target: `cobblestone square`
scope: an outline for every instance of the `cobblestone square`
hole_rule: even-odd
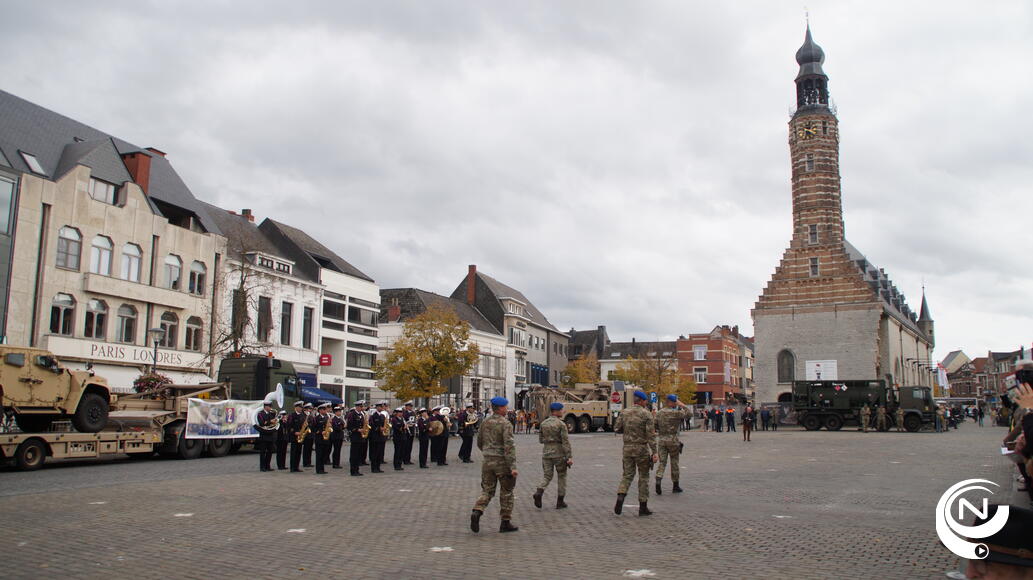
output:
[[[945,435],[784,430],[755,433],[753,443],[743,443],[741,433],[683,432],[682,494],[670,494],[670,479],[664,479],[664,495],[650,498],[652,517],[638,517],[633,487],[622,516],[612,512],[619,475],[620,438],[608,433],[572,435],[576,463],[569,474],[568,509],[555,511],[555,483],[546,493],[543,510],[535,509],[530,497],[542,473],[537,435],[518,435],[517,533],[499,535],[497,496],[482,520],[481,534],[468,531],[469,511],[479,491],[479,464],[462,464],[455,458],[459,440],[449,443],[449,465],[349,477],[345,468],[325,475],[258,472],[256,453],[193,461],[120,459],[94,463],[52,464],[38,472],[0,472],[0,502],[6,578],[285,578],[321,575],[330,578],[623,578],[942,578],[958,561],[936,540],[933,508],[944,489],[963,478],[982,477],[1003,485],[998,501],[1017,501],[1012,466],[997,452],[1004,429],[968,424]]]

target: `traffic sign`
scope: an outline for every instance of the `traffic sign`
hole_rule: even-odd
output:
[[[655,404],[658,400],[658,396],[656,392],[650,392],[649,394],[650,398],[650,402]]]
[[[612,403],[620,403],[621,401],[621,393],[615,391],[611,393],[610,399]]]

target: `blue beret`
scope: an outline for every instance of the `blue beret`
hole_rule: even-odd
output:
[[[634,393],[634,397],[638,399],[645,400],[649,399],[648,398],[648,397],[645,392],[644,392],[640,390],[636,390]]]
[[[499,396],[491,399],[491,405],[498,407],[504,406],[508,406],[508,401],[505,397]]]
[[[564,408],[563,404],[559,402],[554,402],[550,404],[550,410],[554,411],[561,410]]]
[[[668,399],[666,400],[673,402],[677,402],[678,399],[677,395],[673,394],[668,394],[666,398]]]

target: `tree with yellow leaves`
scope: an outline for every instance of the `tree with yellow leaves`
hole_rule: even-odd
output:
[[[479,347],[471,342],[469,326],[451,310],[437,306],[431,306],[425,312],[406,320],[402,335],[373,367],[382,390],[393,393],[396,398],[403,400],[439,395],[447,391],[442,381],[448,378],[465,375],[479,361]]]
[[[562,385],[568,387],[572,387],[579,383],[596,383],[600,378],[600,365],[597,357],[593,354],[580,357],[568,364],[564,371]]]
[[[688,404],[695,404],[696,382],[691,378],[680,374],[677,367],[677,361],[673,356],[666,357],[657,352],[655,356],[634,358],[629,356],[615,369],[615,378],[626,382],[646,391],[655,391],[661,398],[667,394],[676,393],[682,401]]]

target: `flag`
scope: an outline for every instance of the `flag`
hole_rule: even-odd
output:
[[[939,386],[944,390],[949,392],[950,388],[947,373],[945,367],[941,363],[937,363],[937,381]]]

